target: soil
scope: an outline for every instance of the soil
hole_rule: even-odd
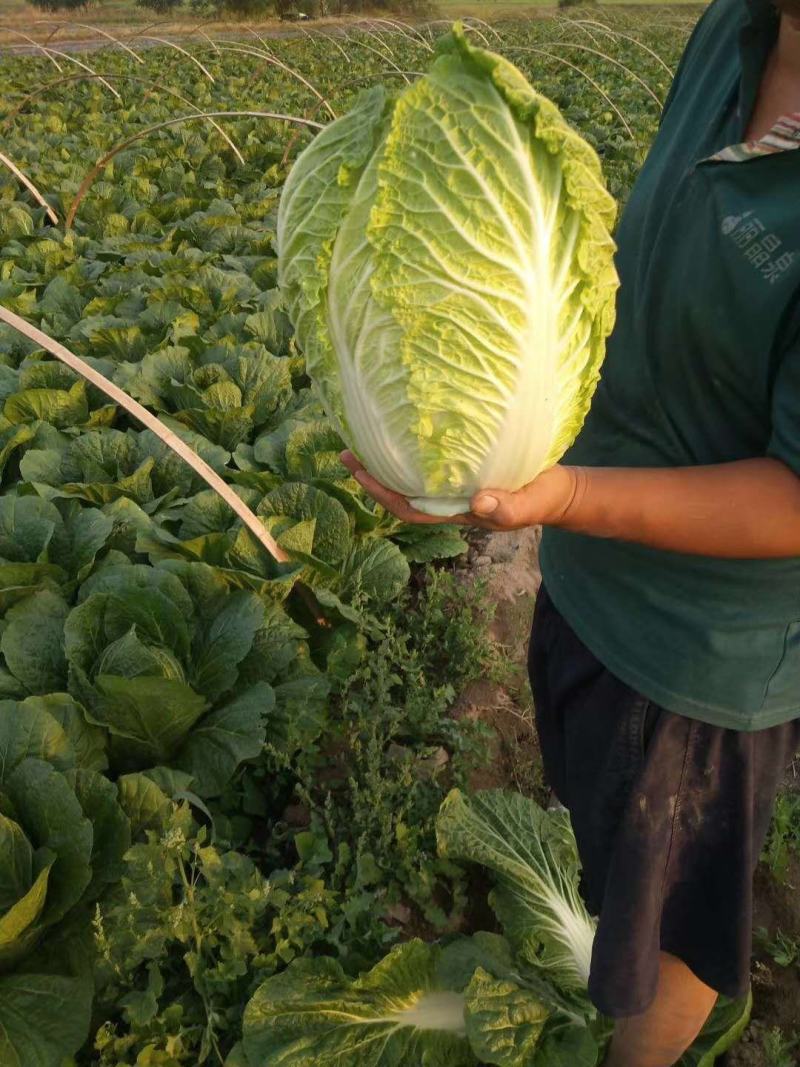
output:
[[[541,579],[538,563],[539,529],[527,529],[510,533],[480,534],[472,538],[470,550],[461,563],[462,580],[484,582],[488,599],[497,607],[491,631],[506,660],[502,682],[480,679],[468,686],[453,709],[453,716],[479,719],[494,729],[494,750],[485,768],[473,776],[472,788],[512,787],[547,803],[548,791],[543,781],[526,668],[527,649],[534,602]],[[757,937],[753,963],[754,1008],[751,1025],[740,1043],[724,1058],[724,1067],[786,1067],[793,1062],[800,1066],[800,1044],[792,1058],[780,1061],[769,1058],[763,1041],[776,1027],[787,1041],[800,1035],[800,960],[788,967],[778,966]],[[794,856],[783,884],[779,883],[765,866],[760,866],[755,877],[754,929],[764,928],[770,940],[780,931],[790,938],[800,939],[800,856]],[[788,773],[785,788],[800,790],[800,758]]]
[[[768,1028],[777,1026],[786,1036],[795,1034],[800,1038],[800,959],[788,967],[778,965],[770,956],[757,933],[753,975],[754,997],[754,1019]],[[787,937],[800,942],[800,855],[791,857],[785,878],[780,883],[763,864],[757,871],[755,882],[755,901],[754,930],[766,930],[767,937],[773,940],[779,931]]]
[[[534,603],[541,579],[538,563],[539,528],[480,535],[472,539],[470,551],[461,564],[463,581],[482,581],[489,602],[496,607],[489,633],[502,651],[502,680],[479,679],[470,684],[461,695],[452,712],[455,718],[480,719],[494,730],[494,751],[486,766],[473,774],[471,785],[474,789],[512,787],[545,802],[547,794],[541,775],[541,767],[526,666],[528,642]]]

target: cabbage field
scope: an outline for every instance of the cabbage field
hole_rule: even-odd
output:
[[[475,677],[505,678],[504,652],[487,635],[492,606],[462,561],[468,540],[452,525],[406,526],[370,503],[338,459],[341,444],[311,391],[277,288],[275,232],[279,196],[293,159],[313,134],[377,81],[401,87],[427,70],[442,23],[407,24],[378,18],[271,35],[201,25],[192,36],[170,39],[167,23],[72,52],[57,42],[5,50],[0,98],[0,307],[37,326],[141,404],[195,451],[258,517],[281,550],[278,561],[211,487],[120,405],[8,324],[0,327],[0,1067],[362,1067],[595,1067],[609,1031],[584,996],[593,925],[578,897],[575,846],[565,817],[513,788],[476,791],[494,729],[480,717],[452,714],[460,692]],[[587,8],[528,21],[467,22],[471,37],[512,59],[598,149],[611,193],[623,203],[655,129],[673,71],[697,11]],[[684,1067],[708,1067],[724,1041],[743,1029],[747,1006],[723,1003]]]

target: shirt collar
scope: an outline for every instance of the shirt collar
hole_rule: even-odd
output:
[[[708,161],[719,162],[745,162],[758,157],[792,151],[800,150],[800,112],[785,115],[775,123],[771,130],[760,139],[729,146],[710,157]]]
[[[767,56],[773,46],[779,23],[779,14],[771,0],[744,0],[744,12],[739,44],[741,71],[736,107],[736,114],[742,131],[754,106]],[[800,147],[800,128],[797,114],[782,117],[768,134],[758,141],[731,144],[708,158],[707,162],[745,162],[760,156],[788,151]]]

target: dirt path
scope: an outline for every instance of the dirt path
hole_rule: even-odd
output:
[[[541,774],[541,765],[533,718],[533,706],[528,683],[526,663],[528,641],[535,598],[541,579],[538,561],[539,529],[527,529],[510,533],[487,534],[472,538],[470,551],[461,564],[463,579],[484,584],[487,598],[496,608],[491,630],[492,637],[502,647],[505,670],[503,681],[479,680],[471,684],[460,697],[454,715],[481,719],[493,727],[496,735],[495,750],[486,768],[474,776],[473,788],[511,787],[535,796],[542,803],[548,798]]]

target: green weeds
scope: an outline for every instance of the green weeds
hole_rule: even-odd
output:
[[[800,793],[783,792],[777,796],[772,824],[762,858],[778,882],[785,883],[792,855],[800,854]]]
[[[762,1044],[765,1062],[765,1067],[796,1067],[798,1061],[795,1053],[800,1045],[800,1036],[788,1037],[776,1027],[768,1031],[762,1039]]]
[[[264,761],[246,767],[224,798],[201,809],[177,806],[166,824],[128,852],[121,882],[99,907],[94,920],[100,1024],[95,1036],[93,1067],[221,1065],[240,1037],[242,1008],[260,983],[299,956],[333,955],[353,976],[385,954],[388,945],[407,933],[436,932],[457,925],[467,900],[462,869],[437,855],[432,821],[449,786],[463,783],[486,749],[486,729],[479,724],[455,721],[448,712],[460,687],[476,674],[497,671],[497,652],[486,633],[491,611],[481,587],[460,587],[449,573],[430,569],[416,597],[407,594],[384,619],[382,635],[347,678],[333,702],[321,740],[289,761]]]

